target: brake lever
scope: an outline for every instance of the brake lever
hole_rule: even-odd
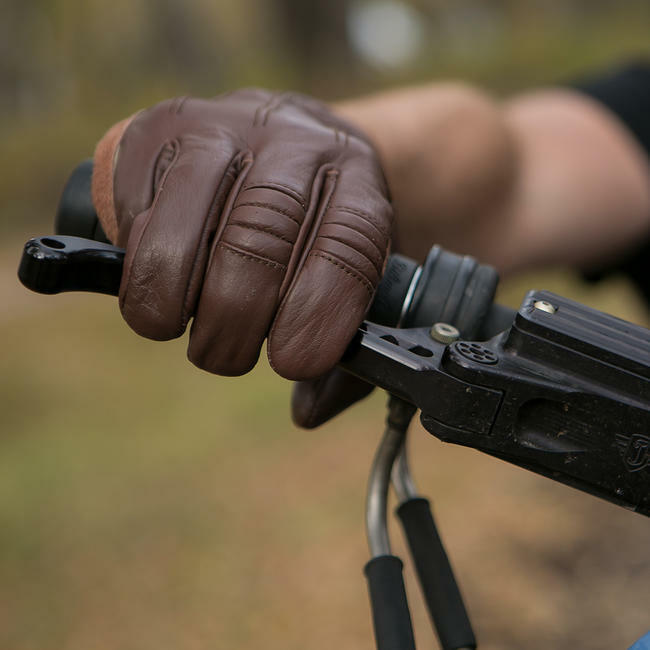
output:
[[[69,291],[85,291],[118,296],[125,254],[124,250],[110,244],[78,237],[58,235],[32,238],[25,244],[18,271],[18,276],[23,285],[37,293],[52,294]]]

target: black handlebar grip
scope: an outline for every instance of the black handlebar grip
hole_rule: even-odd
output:
[[[367,563],[364,570],[367,579],[372,612],[373,624],[377,650],[415,650],[415,644],[402,573],[403,564],[399,558],[391,555],[375,557]]]
[[[413,498],[402,503],[397,510],[397,515],[401,520],[426,603],[443,650],[457,650],[461,648],[476,648],[476,641],[459,588],[433,518],[428,500],[424,498]]]
[[[91,187],[93,168],[93,159],[87,159],[79,164],[73,171],[65,185],[60,199],[55,219],[55,232],[60,235],[68,235],[85,238],[105,243],[109,243],[97,216],[92,200]]]

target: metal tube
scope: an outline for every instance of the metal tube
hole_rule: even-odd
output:
[[[385,432],[375,454],[369,479],[366,506],[366,525],[369,548],[372,558],[391,554],[387,523],[387,502],[392,468],[403,444],[408,427],[415,411],[415,407],[391,395],[389,399],[388,412]]]
[[[391,479],[394,491],[400,504],[410,499],[417,498],[419,494],[412,475],[408,461],[407,446],[407,440],[405,435],[404,440],[392,469]]]

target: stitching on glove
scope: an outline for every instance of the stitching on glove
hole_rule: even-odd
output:
[[[237,152],[229,163],[224,174],[217,185],[207,213],[204,218],[202,232],[195,253],[201,249],[205,241],[213,235],[210,230],[213,222],[215,223],[215,231],[218,224],[217,221],[220,215],[216,214],[219,196],[228,195],[237,182],[242,173],[247,169],[240,166],[247,161],[248,152]],[[195,293],[194,304],[189,304],[189,290],[196,271],[196,267],[199,255],[195,254],[192,263],[192,268],[188,276],[184,294],[181,315],[181,332],[184,330],[194,310],[201,293],[201,286]],[[206,249],[210,250],[213,242],[208,242]],[[209,265],[209,257],[206,266],[206,272]],[[227,186],[228,180],[232,178],[229,186]],[[238,167],[240,173],[236,174]],[[200,281],[202,286],[203,277]]]
[[[260,115],[268,106],[272,104],[274,97],[272,94],[267,100],[259,105],[256,109],[253,116],[252,125],[253,127],[257,126],[260,120]]]
[[[270,226],[263,226],[254,224],[250,224],[242,221],[233,220],[229,220],[228,226],[236,226],[252,230],[257,231],[263,232],[273,237],[293,245],[294,242],[288,238],[278,234],[272,230]],[[240,204],[239,208],[240,206],[245,204]]]
[[[186,102],[189,98],[189,96],[183,96],[178,98],[178,101],[175,113],[177,114],[175,115],[179,115],[181,114],[183,109]]]
[[[240,207],[250,206],[251,207],[262,207],[285,216],[289,218],[293,221],[298,225],[302,225],[302,222],[295,217],[288,211],[265,202],[252,201],[246,202],[238,203],[233,210]]]
[[[328,235],[324,235],[320,234],[318,239],[326,239],[334,241],[352,250],[366,259],[377,272],[379,274],[381,274],[381,266],[374,261],[366,254],[362,251],[353,246],[351,243],[347,242],[342,239],[335,236]],[[383,254],[381,257],[383,258]]]
[[[390,233],[386,232],[379,224],[375,217],[368,213],[365,213],[359,210],[345,206],[333,205],[331,207],[332,211],[333,210],[350,213],[361,218],[367,221],[372,225],[381,233],[386,237],[389,237]]]
[[[386,251],[382,251],[376,242],[370,238],[367,234],[353,227],[348,224],[342,222],[332,221],[328,221],[326,225],[334,225],[345,228],[352,231],[357,234],[365,238],[376,250],[380,258],[383,259]]]
[[[271,106],[267,109],[262,122],[262,126],[266,126],[269,119],[270,115],[284,104],[288,98],[288,93],[283,93],[277,96],[275,104]]]
[[[309,256],[320,257],[328,261],[335,266],[343,270],[348,275],[349,275],[359,282],[368,292],[372,296],[374,292],[374,288],[368,279],[353,270],[345,264],[342,260],[323,253],[319,251],[310,251]]]
[[[286,269],[286,266],[276,261],[261,257],[237,248],[228,243],[222,242],[220,241],[216,246],[223,248],[227,251],[239,256],[276,269],[278,270],[282,270]]]
[[[304,211],[306,204],[305,199],[293,188],[287,185],[275,181],[273,182],[268,182],[261,184],[252,184],[243,186],[242,191],[253,189],[272,189],[282,193],[283,194],[296,201]]]
[[[318,230],[327,211],[335,189],[338,171],[327,164],[319,168],[311,184],[311,192],[308,207],[305,211],[305,216],[292,251],[287,267],[288,271],[279,292],[279,309],[276,315],[276,319],[283,310],[286,296],[290,294],[293,286],[296,281],[307,258],[308,253],[317,237]],[[331,181],[329,187],[327,181]]]
[[[155,195],[160,186],[162,178],[170,165],[173,163],[178,153],[179,145],[179,141],[175,139],[164,143],[160,150],[154,165],[153,184],[153,188],[152,195]]]

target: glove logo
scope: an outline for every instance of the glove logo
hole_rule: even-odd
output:
[[[628,471],[633,472],[641,470],[650,465],[650,436],[642,434],[634,434],[630,436],[616,435],[617,443],[623,459]]]

